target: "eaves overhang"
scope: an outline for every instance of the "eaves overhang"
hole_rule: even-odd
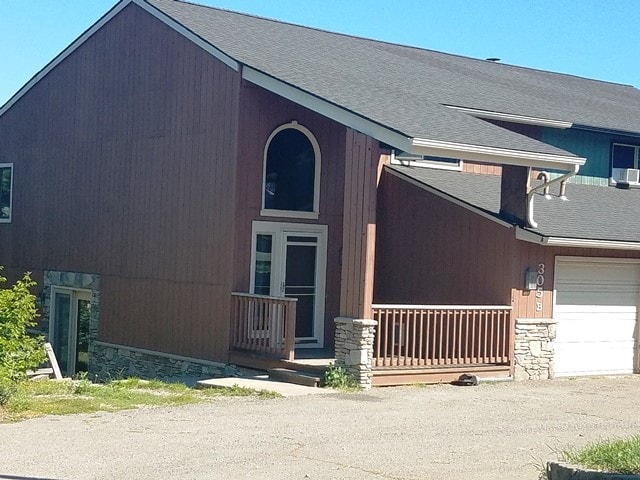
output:
[[[550,247],[592,248],[622,250],[629,250],[640,251],[640,242],[596,239],[573,238],[554,236],[546,236],[520,227],[516,227],[515,235],[518,240]]]
[[[414,154],[455,158],[470,161],[518,165],[544,169],[571,170],[574,165],[583,165],[587,159],[571,155],[559,155],[506,149],[417,138],[413,138],[362,116],[345,108],[249,66],[242,65],[242,78],[276,94],[303,106],[398,149]]]
[[[463,160],[532,167],[541,169],[572,170],[575,165],[582,166],[586,163],[586,158],[569,155],[560,155],[508,149],[484,146],[472,145],[416,138],[412,140],[412,153],[424,155],[452,158],[458,158]]]

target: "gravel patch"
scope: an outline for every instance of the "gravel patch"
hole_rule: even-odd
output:
[[[429,479],[536,479],[543,462],[556,459],[555,452],[571,444],[579,447],[593,440],[638,434],[640,430],[639,402],[640,376],[626,376],[515,383],[481,384],[475,388],[445,385],[375,389],[369,392],[302,396],[275,399],[237,398],[217,398],[209,403],[177,407],[33,419],[15,424],[0,424],[0,478],[22,477],[48,479],[178,478],[183,479]]]

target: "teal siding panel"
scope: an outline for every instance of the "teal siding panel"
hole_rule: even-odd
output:
[[[638,144],[639,140],[635,138],[613,135],[576,129],[568,129],[564,130],[551,128],[542,128],[541,135],[541,141],[566,150],[587,159],[586,163],[580,170],[578,177],[597,177],[603,179],[608,179],[610,175],[610,167],[611,145],[614,142],[633,144]],[[596,179],[583,181],[577,178],[577,183],[584,183],[592,181],[597,184]]]
[[[587,159],[586,163],[580,170],[579,175],[582,176],[608,178],[610,173],[610,154],[612,138],[608,135],[601,134],[580,130],[564,130],[548,128],[543,128],[541,138],[543,142],[553,145],[583,157]]]

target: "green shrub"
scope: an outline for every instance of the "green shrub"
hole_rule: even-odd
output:
[[[25,378],[26,371],[35,368],[45,360],[46,356],[42,337],[34,338],[27,333],[27,328],[35,326],[35,321],[37,317],[36,298],[29,290],[36,284],[27,272],[22,279],[18,281],[10,288],[0,288],[0,405],[5,404],[13,393],[18,382]],[[0,286],[6,282],[6,278],[0,276]]]
[[[355,380],[349,375],[344,367],[330,364],[325,371],[324,378],[324,385],[328,387],[344,390],[352,390],[357,388]]]

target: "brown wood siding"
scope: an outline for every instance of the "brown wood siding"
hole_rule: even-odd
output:
[[[496,175],[501,175],[502,171],[502,166],[500,165],[486,163],[465,161],[463,164],[463,171],[469,173],[481,174]]]
[[[14,222],[0,227],[0,262],[17,269],[75,271],[101,274],[100,338],[105,341],[220,361],[227,359],[229,309],[232,268],[235,168],[240,75],[146,13],[131,4],[37,84],[0,119],[0,154],[0,161],[14,162]]]
[[[478,305],[510,305],[510,278],[512,257],[514,253],[513,230],[503,226],[423,190],[387,172],[383,172],[378,197],[378,232],[377,239],[374,299],[375,303]]]
[[[483,304],[512,305],[514,318],[549,318],[553,316],[553,294],[555,261],[557,256],[569,256],[640,259],[640,252],[632,251],[560,247],[549,247],[517,240],[514,229],[505,227],[432,194],[386,172],[382,178],[378,201],[378,230],[376,252],[375,303],[479,305]],[[524,289],[525,273],[527,269],[537,270],[540,263],[544,264],[544,282],[541,298],[537,298],[535,292]],[[537,301],[542,304],[539,310],[536,305]]]
[[[621,258],[640,259],[640,251],[633,251],[598,249],[559,247],[550,247],[514,240],[516,251],[513,273],[513,286],[512,295],[515,318],[551,318],[553,314],[553,294],[555,261],[557,256],[598,257],[607,258]],[[524,291],[524,279],[527,268],[536,269],[539,263],[544,263],[545,267],[543,294],[542,299],[537,299],[534,291]],[[536,307],[537,300],[542,302],[542,310],[538,311]]]
[[[381,165],[381,153],[377,140],[348,128],[345,156],[344,214],[343,229],[342,271],[341,282],[340,309],[341,315],[357,318],[372,318],[371,306],[373,298],[376,222],[376,194]]]
[[[342,232],[345,136],[345,127],[316,113],[271,93],[248,82],[244,82],[241,88],[240,131],[246,132],[239,144],[236,196],[237,202],[235,233],[236,242],[235,247],[233,289],[239,292],[247,292],[250,284],[250,271],[252,222],[256,220],[278,222],[328,225],[324,345],[333,346],[334,325],[333,318],[339,315],[340,281],[340,255],[342,244]],[[295,120],[312,132],[319,144],[321,159],[320,200],[318,220],[296,219],[285,217],[261,217],[264,148],[269,137],[277,127]]]

